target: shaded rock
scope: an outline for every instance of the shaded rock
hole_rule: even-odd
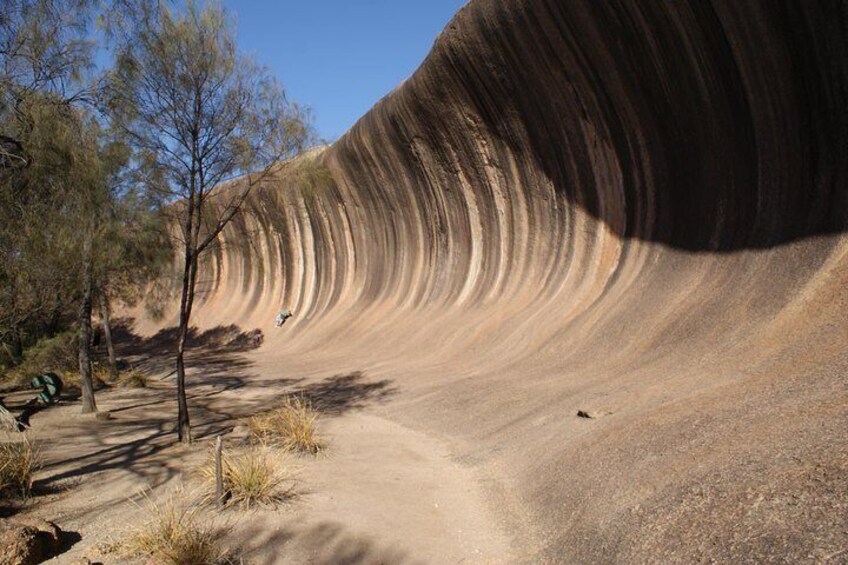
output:
[[[34,565],[50,558],[61,550],[62,536],[61,530],[53,523],[41,520],[29,519],[17,519],[0,522],[0,565]]]

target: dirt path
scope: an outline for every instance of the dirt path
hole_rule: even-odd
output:
[[[326,455],[297,459],[300,497],[277,510],[227,511],[225,519],[233,528],[226,545],[241,548],[246,563],[363,563],[399,564],[404,563],[511,563],[509,540],[487,503],[474,470],[453,460],[449,449],[437,440],[364,410],[323,419],[322,430],[330,442]],[[57,522],[64,530],[80,532],[82,540],[56,561],[65,564],[83,556],[105,563],[122,562],[119,558],[102,554],[94,548],[142,518],[141,510],[127,501],[130,497],[149,487],[156,498],[178,483],[190,486],[197,480],[188,472],[201,462],[209,443],[202,441],[189,449],[172,445],[170,426],[172,390],[164,388],[135,391],[117,391],[99,395],[101,410],[110,410],[114,418],[107,422],[77,415],[78,405],[59,406],[33,417],[34,432],[41,438],[47,465],[39,477],[42,492],[29,512]],[[194,389],[196,397],[216,399],[206,405],[198,430],[228,429],[232,424],[212,418],[215,407],[244,396],[244,391],[221,391],[210,386]]]
[[[472,471],[453,461],[445,446],[431,438],[371,414],[356,413],[331,421],[327,427],[331,443],[329,455],[306,465],[303,473],[308,493],[297,502],[294,515],[272,527],[255,530],[256,524],[267,524],[266,519],[252,520],[254,525],[238,528],[245,547],[255,563],[501,563],[510,562],[508,541],[486,505]],[[261,515],[272,520],[274,516],[264,511]]]

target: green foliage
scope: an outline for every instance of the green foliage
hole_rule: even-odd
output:
[[[21,363],[21,350],[70,327],[74,320],[81,317],[79,306],[85,291],[83,272],[91,272],[95,288],[121,298],[137,295],[137,285],[151,278],[171,257],[166,235],[156,226],[154,205],[139,196],[127,174],[131,147],[112,138],[100,127],[97,100],[98,83],[92,77],[95,48],[92,25],[98,3],[93,0],[5,0],[0,18],[0,220],[0,365],[6,368]]]
[[[72,331],[67,331],[54,337],[42,339],[34,346],[26,350],[22,367],[27,367],[33,375],[39,374],[48,371],[62,372],[76,369],[77,362],[77,350],[78,346],[76,333]]]
[[[71,372],[78,371],[78,346],[77,337],[74,331],[69,330],[50,338],[42,338],[29,348],[25,349],[22,361],[4,372],[2,380],[6,386],[27,388],[32,377],[47,371],[57,372],[61,375]]]
[[[15,130],[31,160],[31,164],[23,169],[0,175],[0,208],[5,211],[0,229],[0,338],[7,338],[10,334],[36,331],[46,327],[48,331],[71,312],[79,283],[79,236],[84,224],[80,219],[101,195],[93,189],[92,178],[98,168],[93,150],[96,141],[86,133],[86,124],[77,113],[54,103],[49,97],[36,93],[28,96],[14,115],[1,122],[5,131]]]
[[[7,0],[0,18],[0,209],[3,213],[0,229],[0,339],[7,353],[7,361],[18,363],[22,347],[35,343],[41,335],[53,335],[71,316],[78,286],[79,236],[85,225],[80,219],[102,197],[95,125],[83,102],[91,97],[84,78],[91,67],[93,44],[86,36],[91,19],[93,2],[82,0]]]
[[[72,100],[80,100],[86,97],[85,79],[92,66],[92,57],[96,44],[89,38],[90,27],[93,22],[95,0],[4,0],[0,20],[0,114],[14,113],[16,103],[26,98],[27,93],[36,92],[53,94],[56,102],[62,104]]]
[[[324,192],[335,186],[335,181],[331,171],[326,165],[319,151],[317,149],[289,163],[285,170],[284,177],[296,187],[307,201],[314,201]]]
[[[224,10],[214,3],[201,5],[189,0],[184,11],[172,11],[161,5],[155,10],[137,10],[135,22],[120,22],[116,25],[118,49],[115,67],[108,78],[105,96],[115,130],[134,150],[135,163],[146,185],[166,203],[178,199],[196,199],[195,207],[200,208],[211,191],[222,183],[243,175],[252,175],[299,151],[309,138],[310,132],[304,111],[287,101],[280,85],[266,69],[237,50],[234,31]],[[187,211],[181,206],[173,210],[180,216]]]

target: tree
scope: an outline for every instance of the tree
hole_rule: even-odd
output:
[[[76,356],[81,378],[83,412],[96,411],[92,377],[92,311],[98,302],[107,336],[111,329],[108,322],[109,296],[131,299],[138,285],[150,279],[164,261],[171,261],[169,246],[162,243],[162,230],[157,228],[156,203],[141,197],[129,173],[130,148],[103,130],[93,62],[96,43],[91,40],[96,0],[7,0],[0,16],[0,234],[0,369],[24,363],[24,348],[63,333],[76,324]],[[107,339],[112,376],[117,377],[117,366],[111,339]],[[46,369],[37,355],[23,373]]]
[[[93,386],[91,353],[92,327],[91,321],[95,288],[94,283],[95,257],[96,247],[104,234],[104,226],[108,224],[100,219],[109,205],[110,195],[99,150],[95,124],[80,121],[78,146],[80,154],[77,159],[72,160],[72,166],[67,173],[67,180],[71,186],[71,208],[75,213],[68,215],[77,222],[80,229],[81,249],[80,258],[81,272],[78,325],[79,366],[82,397],[82,413],[97,412]]]
[[[200,257],[241,208],[251,189],[271,176],[277,163],[303,148],[310,134],[302,112],[287,101],[279,83],[262,67],[237,50],[234,30],[228,25],[225,11],[216,4],[199,5],[189,0],[184,10],[175,12],[157,3],[154,10],[139,9],[134,20],[118,35],[117,62],[107,90],[115,128],[133,148],[141,179],[168,204],[175,226],[177,244],[181,251],[181,286],[176,364],[178,409],[177,430],[180,441],[191,442],[190,420],[186,396],[185,350],[190,327]]]
[[[111,307],[112,300],[120,300],[123,304],[133,305],[142,295],[143,290],[173,263],[173,251],[164,220],[157,206],[138,191],[127,166],[128,148],[120,142],[103,143],[101,150],[105,177],[110,188],[109,207],[99,216],[102,223],[102,236],[98,239],[99,253],[96,258],[94,283],[98,300],[111,381],[116,381],[119,377],[116,354],[112,338]]]
[[[51,241],[58,241],[55,230],[46,229],[31,234],[31,226],[46,224],[46,228],[57,228],[53,212],[64,187],[55,173],[62,168],[62,154],[49,123],[65,124],[72,104],[85,97],[76,79],[83,74],[90,62],[91,46],[82,36],[87,20],[89,3],[85,1],[61,3],[55,0],[8,0],[0,13],[0,203],[3,214],[0,230],[0,338],[14,361],[20,361],[26,331],[63,311],[67,294],[62,276],[52,276],[44,264],[30,259],[49,250]],[[62,16],[64,8],[69,8],[69,14]]]
[[[94,45],[87,37],[94,2],[87,0],[7,0],[0,16],[0,202],[5,210],[0,235],[0,306],[0,338],[11,354],[12,362],[20,362],[25,334],[51,333],[57,324],[77,303],[79,331],[79,363],[82,380],[83,412],[96,410],[91,381],[90,342],[91,282],[94,219],[103,194],[96,139],[92,134],[94,123],[86,109],[92,99],[85,76],[92,67]]]

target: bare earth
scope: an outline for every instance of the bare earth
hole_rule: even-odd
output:
[[[276,508],[245,511],[230,508],[219,521],[233,528],[225,543],[249,563],[500,563],[512,561],[509,534],[487,505],[484,485],[472,468],[457,461],[443,442],[382,418],[377,407],[329,415],[322,420],[321,431],[328,441],[328,450],[316,457],[295,457],[298,497]],[[99,409],[113,415],[108,422],[78,415],[78,405],[64,405],[39,413],[33,419],[33,432],[42,442],[47,468],[39,475],[37,504],[27,512],[57,521],[64,530],[80,532],[82,540],[57,560],[67,564],[82,556],[109,564],[121,559],[101,549],[144,518],[143,503],[138,495],[146,490],[155,499],[180,486],[187,489],[200,484],[193,472],[209,450],[208,434],[190,448],[173,445],[173,388],[162,385],[144,390],[107,392],[99,395]],[[268,388],[224,390],[211,384],[193,388],[192,395],[210,400],[196,423],[196,433],[226,431],[233,427],[222,411],[231,402],[240,406],[268,403]]]

